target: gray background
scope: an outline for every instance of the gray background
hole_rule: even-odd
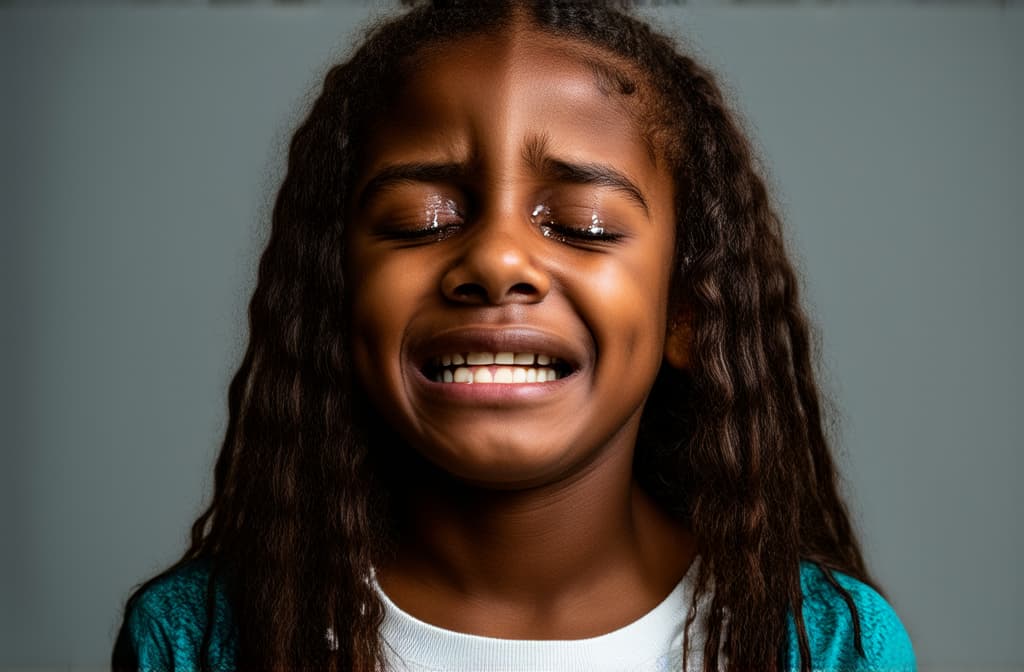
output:
[[[343,54],[369,6],[207,6],[196,2],[146,6],[0,8],[0,299],[3,303],[0,337],[0,450],[0,668],[80,668],[103,666],[129,589],[176,558],[183,549],[188,526],[208,496],[212,464],[225,424],[226,385],[244,347],[244,311],[285,146],[330,60]],[[840,456],[852,505],[872,565],[914,639],[922,670],[1024,669],[1021,558],[1020,430],[1022,365],[1021,246],[1024,9],[1011,3],[976,5],[794,4],[781,6],[685,7],[659,11],[720,74],[761,148],[807,282],[806,296],[823,334],[824,383],[841,408]]]

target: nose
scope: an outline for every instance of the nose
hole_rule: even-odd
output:
[[[503,221],[477,221],[466,240],[457,262],[443,275],[441,291],[452,302],[474,305],[500,305],[518,303],[536,303],[542,301],[550,290],[551,279],[534,257],[531,248],[537,242],[528,239],[533,233],[528,226],[507,219]]]

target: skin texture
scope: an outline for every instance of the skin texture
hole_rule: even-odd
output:
[[[588,64],[595,51],[557,38],[514,29],[506,35],[469,38],[427,55],[373,131],[353,200],[347,249],[355,363],[361,384],[377,411],[413,451],[396,460],[425,460],[407,496],[407,528],[393,561],[377,568],[382,587],[401,608],[434,625],[473,634],[522,639],[571,639],[594,636],[630,623],[660,602],[684,574],[695,553],[689,533],[655,506],[632,480],[632,459],[643,405],[666,355],[670,270],[675,241],[672,178],[643,139],[639,99],[607,91]],[[443,385],[423,374],[435,355],[469,351],[545,352],[568,362],[571,374],[555,382],[516,385]],[[686,341],[677,331],[669,340],[669,365],[685,364]],[[592,240],[595,225],[615,238]]]

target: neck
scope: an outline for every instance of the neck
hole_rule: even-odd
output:
[[[397,604],[419,618],[442,627],[477,634],[528,639],[577,638],[602,634],[637,619],[664,598],[681,579],[694,555],[692,539],[682,526],[664,514],[632,480],[632,443],[629,450],[607,450],[578,473],[546,485],[520,490],[495,490],[464,484],[433,470],[410,489],[405,512],[406,525],[393,560],[377,572],[382,587]]]

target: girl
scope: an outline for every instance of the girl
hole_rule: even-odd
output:
[[[520,670],[909,670],[915,667],[907,634],[871,582],[837,487],[813,375],[808,330],[776,215],[745,140],[710,74],[649,27],[605,2],[437,2],[419,6],[373,30],[351,60],[332,69],[309,116],[294,136],[250,313],[251,343],[230,388],[230,421],[216,469],[214,501],[192,528],[192,544],[178,563],[133,593],[113,656],[115,669]]]

